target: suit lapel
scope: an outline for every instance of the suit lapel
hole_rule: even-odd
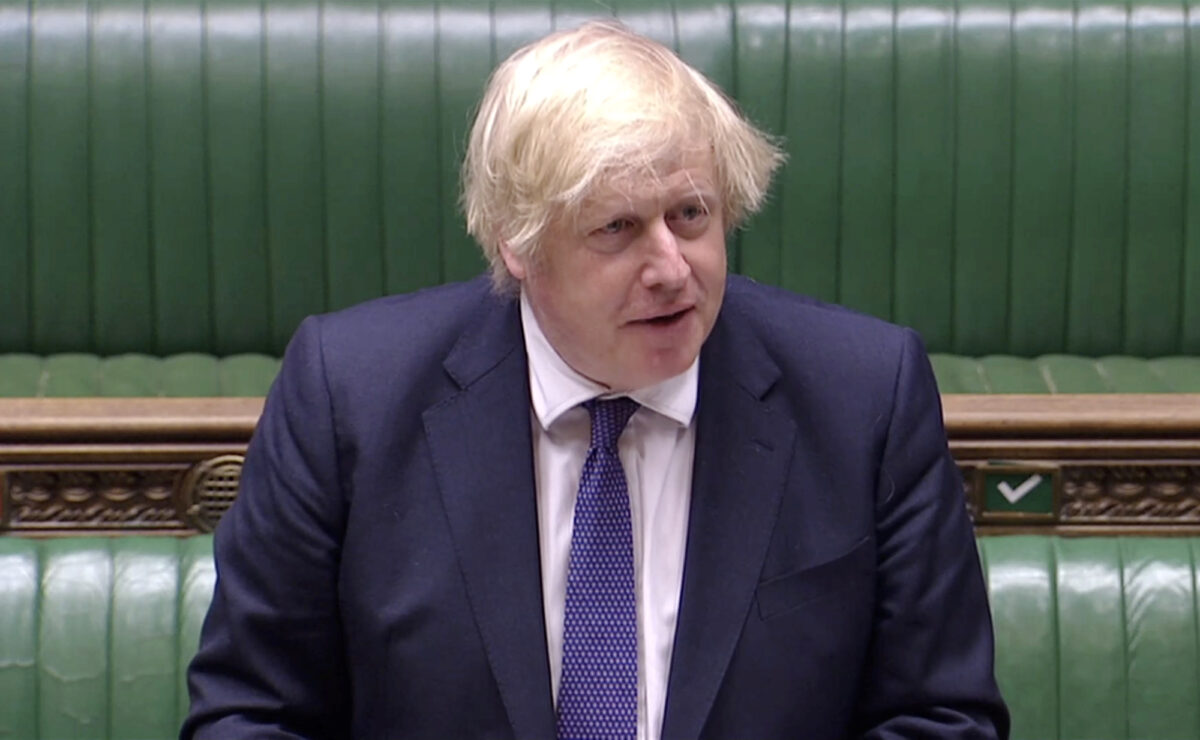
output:
[[[770,408],[764,399],[780,372],[757,340],[729,329],[725,308],[701,354],[697,437],[689,527],[679,617],[676,630],[662,736],[666,740],[698,737],[710,711],[750,609],[792,457],[795,426],[788,416]]]
[[[554,738],[554,724],[543,612],[530,420],[530,407],[527,366],[516,301],[488,298],[486,315],[460,339],[444,364],[461,391],[425,412],[423,419],[441,496],[462,569],[468,595],[502,699],[516,738]]]

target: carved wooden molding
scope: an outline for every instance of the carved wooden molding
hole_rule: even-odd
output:
[[[179,482],[186,470],[186,465],[156,465],[152,467],[131,468],[47,467],[12,468],[5,472],[5,524],[9,530],[17,532],[106,530],[110,529],[147,530],[180,530],[189,528],[180,518]]]
[[[1162,464],[1158,465],[1064,466],[1062,500],[1059,516],[1064,523],[1130,523],[1141,524],[1158,522],[1200,524],[1200,465]]]
[[[1059,396],[949,395],[942,398],[950,446],[964,475],[965,502],[981,533],[1028,531],[1071,533],[1200,533],[1200,394]],[[263,407],[261,398],[139,399],[0,399],[0,531],[32,535],[138,532],[182,533],[210,530],[232,503],[246,445]]]
[[[29,535],[57,535],[75,533],[186,533],[210,530],[230,503],[246,445],[262,410],[262,398],[162,399],[0,399],[0,530]]]

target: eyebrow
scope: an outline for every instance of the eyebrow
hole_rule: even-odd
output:
[[[586,198],[580,205],[578,212],[579,217],[590,217],[594,214],[628,211],[634,211],[634,201],[639,199],[639,193],[630,194],[611,191],[603,195]],[[696,196],[707,203],[718,199],[717,189],[706,182],[699,182],[689,176],[688,181],[662,193],[661,201],[669,205]]]

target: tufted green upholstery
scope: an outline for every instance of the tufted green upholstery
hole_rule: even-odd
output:
[[[253,354],[236,355],[224,358],[192,353],[159,358],[143,354],[129,354],[106,358],[85,354],[72,353],[41,356],[26,354],[0,355],[0,397],[181,397],[264,396],[279,369],[280,360],[269,356]]]
[[[25,740],[77,738],[121,738],[147,740],[174,738],[188,705],[184,671],[195,649],[215,580],[209,536],[187,538],[39,539],[0,538],[0,698],[0,737]]]
[[[1073,740],[1182,740],[1200,737],[1200,652],[1196,571],[1200,540],[1180,538],[1053,538],[1029,536],[984,538],[980,540],[996,627],[998,679],[1012,710],[1014,740],[1029,738]]]
[[[141,354],[128,354],[105,358],[84,354],[72,353],[41,356],[26,354],[0,355],[0,397],[197,397],[265,395],[279,368],[279,359],[254,353],[221,358],[191,352],[162,358]],[[978,359],[935,353],[931,358],[940,388],[945,393],[1200,393],[1200,357],[1173,357],[1148,360],[1124,355],[1094,359],[1065,355],[1048,355],[1031,359],[1008,356],[990,356]]]
[[[1059,354],[1145,358],[1200,356],[1200,80],[1189,4],[1162,0],[1049,0],[797,0],[429,2],[390,0],[0,0],[0,354],[278,355],[301,316],[376,296],[474,275],[482,267],[455,209],[456,171],[471,107],[491,66],[523,42],[611,7],[629,25],[669,43],[733,94],[757,122],[783,136],[790,160],[768,207],[731,246],[735,270],[918,327],[933,351],[973,357]],[[985,359],[990,389],[1026,388],[1028,372]],[[1077,373],[1064,371],[1053,386],[1065,392]],[[1097,388],[1095,377],[1080,377],[1080,390]]]
[[[1094,359],[1062,354],[1046,355],[1031,359],[1008,356],[989,356],[977,359],[935,353],[931,358],[940,390],[945,393],[1200,393],[1200,357],[1177,356],[1150,360],[1128,356],[1113,356]]]
[[[1200,556],[1200,538],[1065,538],[1027,536],[979,539],[997,633],[997,675],[1013,715],[1013,740],[1191,740],[1200,736],[1200,652],[1196,563]],[[210,535],[179,539],[165,537],[39,540],[0,537],[0,711],[0,736],[31,740],[74,737],[148,740],[171,737],[187,706],[184,670],[193,652],[214,581]]]

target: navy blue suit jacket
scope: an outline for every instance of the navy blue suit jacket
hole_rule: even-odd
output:
[[[183,738],[552,739],[554,723],[542,604],[527,368],[517,302],[493,295],[482,280],[380,300],[304,322],[290,346],[248,453],[239,499],[216,532],[217,588],[189,678],[193,701]],[[993,679],[990,617],[959,476],[946,447],[936,383],[914,332],[731,276],[722,310],[701,354],[694,481],[681,600],[662,735],[665,740],[689,738],[978,738],[1006,736],[1008,719]]]

